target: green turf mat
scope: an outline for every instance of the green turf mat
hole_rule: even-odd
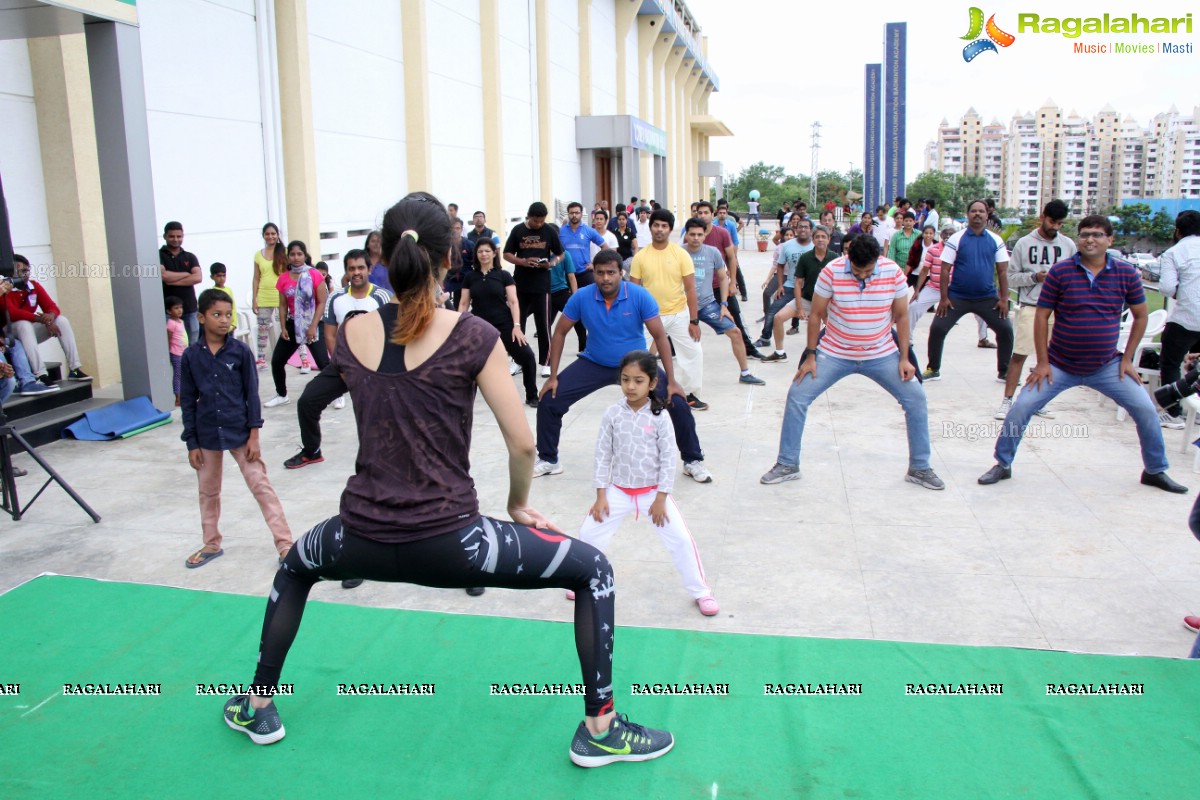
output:
[[[222,723],[222,697],[197,697],[196,684],[251,681],[265,599],[252,597],[46,576],[0,596],[0,685],[20,683],[20,695],[0,695],[0,798],[209,798],[235,795],[254,798],[833,798],[1181,798],[1194,796],[1200,761],[1200,664],[1181,660],[1077,655],[1046,651],[724,634],[622,628],[617,635],[616,706],[639,722],[674,731],[676,749],[658,761],[583,770],[568,762],[568,745],[582,714],[581,697],[491,696],[490,683],[574,684],[580,680],[570,625],[311,603],[282,679],[295,685],[295,696],[277,700],[288,735],[280,744],[259,748]],[[337,696],[338,683],[435,684],[435,694],[423,696]],[[161,696],[64,696],[67,683],[162,684]],[[633,683],[729,684],[729,695],[630,696]],[[1047,696],[1047,684],[1143,684],[1142,695]],[[766,696],[764,684],[861,684],[859,695]],[[1002,695],[906,695],[906,684],[1004,684]]]

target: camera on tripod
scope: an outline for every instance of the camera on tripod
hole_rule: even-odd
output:
[[[1167,408],[1177,403],[1184,398],[1197,393],[1200,389],[1200,366],[1193,365],[1179,380],[1172,383],[1166,384],[1155,390],[1154,398],[1160,407]]]

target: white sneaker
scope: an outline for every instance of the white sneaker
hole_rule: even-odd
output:
[[[994,415],[994,419],[1001,420],[1005,419],[1013,404],[1013,399],[1008,397],[1004,397],[998,409]]]
[[[692,478],[699,483],[712,483],[713,477],[702,461],[686,462],[683,468],[684,474]]]
[[[541,378],[547,378],[551,376],[551,368],[547,365],[541,367],[540,374]]]
[[[1174,429],[1181,429],[1185,428],[1185,421],[1169,414],[1165,409],[1161,409],[1158,413],[1158,417],[1163,428]]]
[[[271,408],[284,405],[290,402],[290,398],[286,397],[277,396],[264,403],[264,407]]]
[[[303,365],[299,370],[300,374],[311,374],[311,367],[307,365]]]
[[[563,469],[560,463],[556,462],[551,462],[545,461],[539,458],[535,462],[532,478],[548,475],[553,475],[562,473]]]
[[[510,371],[510,375],[514,376],[521,373],[522,371],[521,367],[514,361],[510,357],[510,365],[509,369]]]
[[[1055,419],[1055,413],[1046,408],[1044,408],[1035,412],[1035,416],[1045,419]]]
[[[332,404],[334,409],[340,410],[345,408],[345,396],[336,398]]]

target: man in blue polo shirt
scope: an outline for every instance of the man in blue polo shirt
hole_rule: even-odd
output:
[[[620,360],[630,351],[645,349],[644,329],[653,337],[662,362],[656,392],[665,402],[675,430],[677,446],[684,461],[684,474],[701,483],[710,483],[712,478],[704,463],[692,412],[685,399],[682,387],[675,381],[670,344],[659,316],[658,304],[645,288],[623,281],[620,255],[615,250],[606,249],[598,253],[593,266],[596,284],[581,289],[571,296],[555,327],[550,352],[551,377],[542,385],[537,414],[537,458],[532,477],[562,473],[558,451],[563,417],[573,404],[602,388],[620,384]],[[588,331],[586,350],[560,374],[558,368],[567,333],[580,320]]]
[[[1005,419],[995,447],[996,465],[977,480],[986,486],[1011,477],[1011,467],[1018,445],[1032,416],[1060,393],[1076,386],[1089,387],[1109,397],[1128,412],[1136,423],[1144,468],[1140,483],[1175,493],[1186,493],[1188,489],[1165,474],[1169,466],[1157,413],[1132,360],[1147,325],[1148,311],[1139,271],[1131,265],[1106,253],[1112,242],[1113,227],[1106,215],[1086,216],[1079,225],[1077,254],[1050,267],[1043,282],[1034,323],[1034,344],[1038,362]],[[1134,320],[1124,355],[1116,351],[1123,306],[1128,305]],[[1052,313],[1055,319],[1053,339],[1048,336],[1049,319]]]
[[[945,337],[963,315],[974,313],[997,335],[997,382],[1004,383],[1013,347],[1013,330],[1008,317],[1009,295],[1007,281],[1008,252],[1003,240],[995,233],[986,229],[989,208],[984,200],[975,200],[968,206],[968,227],[950,237],[942,251],[941,299],[930,331],[928,343],[928,368],[922,377],[927,381],[940,380],[940,369]],[[944,276],[952,268],[950,280]]]
[[[583,206],[577,202],[573,202],[568,205],[567,214],[567,224],[559,228],[559,239],[564,250],[570,254],[575,268],[576,284],[581,288],[593,284],[591,244],[595,244],[603,250],[608,247],[602,234],[582,222]]]

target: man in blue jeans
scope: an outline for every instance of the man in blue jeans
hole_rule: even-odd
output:
[[[808,347],[800,358],[801,364],[788,393],[776,464],[759,480],[765,485],[800,479],[799,464],[801,443],[809,406],[825,391],[843,378],[858,373],[874,381],[898,401],[905,413],[909,454],[906,481],[934,490],[944,489],[944,484],[930,466],[931,449],[925,391],[916,377],[916,367],[909,359],[908,287],[903,270],[894,262],[881,256],[881,247],[873,236],[859,235],[850,245],[848,255],[823,267],[814,285],[812,309],[808,319]],[[821,334],[822,321],[826,323],[825,333]]]
[[[1168,463],[1158,415],[1132,360],[1147,325],[1148,311],[1140,274],[1135,267],[1106,253],[1112,245],[1113,228],[1107,216],[1091,215],[1079,222],[1078,253],[1050,267],[1043,282],[1034,323],[1034,344],[1038,362],[1005,419],[994,450],[996,464],[977,481],[988,486],[1011,477],[1011,467],[1018,445],[1032,416],[1060,393],[1076,386],[1090,387],[1115,401],[1136,421],[1144,469],[1140,483],[1174,493],[1186,493],[1189,489],[1167,476]],[[1134,320],[1124,355],[1116,352],[1122,309],[1127,304]],[[1055,319],[1053,339],[1048,336],[1048,322],[1052,313]]]
[[[684,474],[701,483],[710,483],[713,477],[704,465],[691,408],[687,405],[682,387],[675,381],[670,344],[659,316],[658,304],[647,290],[623,280],[620,254],[611,248],[598,252],[592,265],[595,284],[581,288],[570,297],[555,326],[549,356],[551,377],[542,385],[537,413],[537,458],[532,477],[562,473],[558,452],[563,417],[574,403],[604,387],[619,385],[619,363],[626,353],[645,348],[644,328],[653,338],[662,362],[656,392],[666,403],[675,431],[677,445],[684,462]],[[567,333],[578,321],[587,328],[587,348],[560,374],[558,369]]]

